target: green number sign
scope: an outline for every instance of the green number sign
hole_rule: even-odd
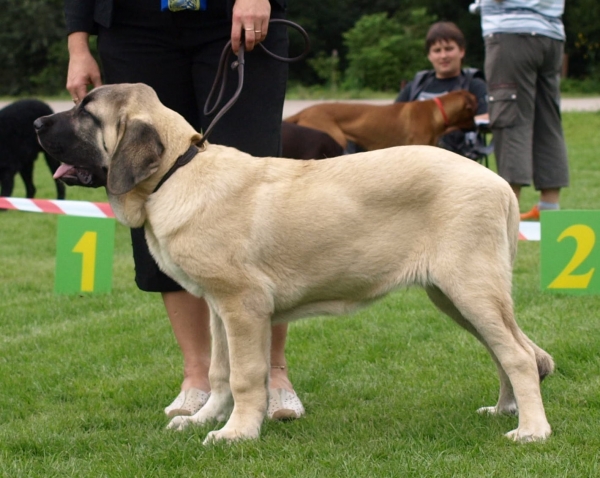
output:
[[[600,293],[600,225],[600,211],[573,211],[562,210],[541,212],[541,273],[542,289],[551,292],[557,292],[571,294],[596,294]]]
[[[112,269],[114,246],[115,220],[107,218],[95,218],[71,216],[59,216],[58,221],[57,252],[55,282],[55,292],[68,294],[87,293],[110,292],[112,283]]]

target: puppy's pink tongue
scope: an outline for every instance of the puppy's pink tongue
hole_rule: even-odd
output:
[[[73,166],[62,163],[56,171],[53,176],[54,179],[57,179],[65,175],[75,168],[73,168]]]

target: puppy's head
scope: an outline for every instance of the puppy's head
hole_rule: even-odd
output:
[[[181,117],[161,104],[153,89],[143,84],[118,84],[99,87],[93,90],[72,110],[38,118],[34,123],[40,144],[50,155],[62,163],[54,176],[68,184],[89,187],[105,186],[111,195],[120,195],[128,192],[157,171],[165,151],[165,146],[158,130],[172,127],[176,128],[182,120],[190,130],[184,128],[189,141],[195,132]]]

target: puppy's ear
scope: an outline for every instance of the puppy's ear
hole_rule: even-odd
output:
[[[120,195],[129,192],[138,184],[147,178],[158,169],[159,162],[164,150],[164,146],[156,129],[150,124],[140,120],[133,120],[126,125],[126,129],[111,161],[109,168],[107,182],[107,189],[111,194]]]

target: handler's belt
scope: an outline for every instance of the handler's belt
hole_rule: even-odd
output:
[[[190,10],[193,11],[206,10],[207,6],[207,0],[161,0],[161,11],[173,11],[173,12]]]

